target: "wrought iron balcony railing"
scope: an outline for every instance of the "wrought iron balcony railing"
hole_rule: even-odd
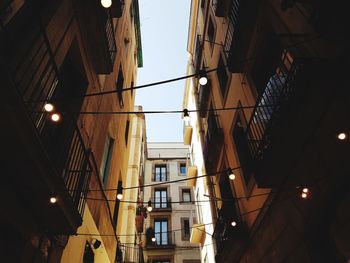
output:
[[[171,203],[171,198],[169,197],[161,198],[153,197],[149,200],[152,202],[153,211],[156,210],[168,210],[172,208]]]
[[[248,143],[253,159],[254,160],[258,160],[262,159],[265,151],[269,148],[270,142],[270,135],[274,126],[280,117],[281,112],[288,102],[295,88],[294,82],[301,66],[301,64],[296,61],[288,61],[289,67],[286,66],[286,61],[281,61],[276,71],[279,73],[272,76],[268,82],[264,91],[258,99],[248,124],[245,132]]]
[[[199,85],[198,101],[198,105],[200,117],[205,118],[207,115],[207,109],[209,100],[209,96],[211,87],[211,83],[210,79],[208,79],[208,83],[205,85]]]

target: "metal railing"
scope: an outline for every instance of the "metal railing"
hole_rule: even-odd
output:
[[[154,210],[171,209],[172,208],[171,203],[171,197],[167,197],[163,198],[161,197],[159,198],[153,197],[149,200],[152,202],[153,211]]]
[[[266,86],[264,91],[258,99],[247,126],[245,133],[252,156],[254,160],[258,160],[262,158],[265,150],[269,147],[270,141],[270,135],[276,122],[280,116],[281,109],[286,105],[292,94],[295,87],[294,82],[300,67],[300,64],[295,61],[288,60],[290,61],[281,61],[276,71],[277,73],[271,77]],[[290,64],[287,68],[286,64]]]
[[[199,70],[201,66],[201,61],[203,49],[203,42],[201,36],[202,35],[197,35],[196,40],[195,52],[194,55],[193,60],[194,68],[197,70]]]
[[[55,170],[65,189],[57,189],[61,191],[67,191],[72,202],[72,206],[77,210],[82,218],[86,201],[85,197],[88,189],[92,171],[92,167],[89,161],[91,155],[90,150],[86,149],[75,119],[67,116],[64,119],[59,125],[53,123],[49,118],[49,114],[43,111],[44,104],[52,98],[55,92],[63,88],[64,86],[59,77],[58,69],[53,56],[49,41],[41,24],[37,16],[33,13],[32,19],[26,25],[30,31],[28,34],[22,34],[21,43],[14,43],[12,38],[7,39],[6,46],[2,56],[8,65],[8,72],[14,87],[22,98],[28,114],[31,119],[43,146]]]
[[[231,47],[234,33],[239,15],[240,5],[241,0],[233,0],[231,3],[228,15],[228,19],[229,19],[227,31],[225,38],[224,45],[224,50],[226,54],[229,54]]]
[[[110,11],[109,9],[105,9],[106,15],[105,29],[106,33],[106,39],[110,56],[112,67],[113,69],[113,65],[116,57],[117,48],[115,40],[115,36],[114,29],[113,20],[111,16]]]
[[[205,85],[199,85],[198,100],[198,105],[200,117],[204,118],[207,114],[207,109],[209,100],[209,96],[211,87],[211,83],[210,79],[208,79],[208,83]]]

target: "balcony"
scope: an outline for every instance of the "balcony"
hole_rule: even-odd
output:
[[[153,209],[152,212],[154,212],[171,211],[172,209],[171,202],[171,198],[169,197],[163,198],[154,198],[154,197],[149,200],[153,203],[152,204]]]
[[[201,118],[205,118],[207,116],[207,112],[208,106],[209,98],[211,87],[211,83],[210,79],[208,79],[208,83],[205,85],[199,85],[198,102],[199,114]]]
[[[328,61],[309,59],[295,59],[288,68],[281,62],[278,69],[282,74],[271,77],[262,96],[258,99],[245,133],[254,164],[253,167],[255,179],[260,187],[277,187],[290,174],[289,182],[295,185],[306,184],[310,182],[310,176],[315,173],[321,176],[325,171],[320,168],[314,168],[324,166],[337,168],[342,166],[342,171],[350,169],[343,157],[349,155],[347,150],[336,142],[336,132],[340,127],[344,127],[343,119],[348,119],[347,100],[341,96],[341,89],[330,92],[329,87],[333,85],[330,75],[331,67]],[[324,149],[332,153],[323,158]],[[341,66],[339,64],[336,70],[340,70]],[[318,158],[322,158],[322,165]]]
[[[205,225],[199,224],[193,224],[191,231],[190,242],[190,243],[195,244],[203,244],[205,240],[206,236],[205,229]]]
[[[85,34],[86,40],[89,45],[90,51],[90,57],[94,68],[97,74],[107,74],[112,73],[117,50],[115,39],[114,28],[111,11],[102,7],[99,1],[85,1],[79,5],[81,23],[82,29]],[[112,1],[114,3],[119,1]]]
[[[193,64],[196,71],[200,69],[201,67],[202,58],[203,46],[203,42],[200,35],[197,35],[196,40],[195,53],[193,55]]]
[[[191,125],[188,125],[184,124],[183,135],[184,145],[191,145],[192,137],[192,135],[193,129]]]
[[[112,0],[112,4],[110,8],[110,13],[112,17],[116,18],[120,18],[122,16],[124,8],[125,3],[124,0]]]
[[[197,176],[198,170],[197,172],[197,167],[195,164],[193,156],[193,152],[192,154],[188,154],[186,165],[186,175],[188,179],[190,178],[194,178],[191,180],[188,180],[187,182],[187,186],[192,187],[194,187],[196,183]]]
[[[13,28],[4,31],[4,40],[0,51],[3,59],[0,63],[3,92],[1,98],[1,105],[6,109],[2,119],[6,126],[2,130],[4,138],[3,151],[7,153],[3,169],[7,184],[14,185],[18,191],[15,196],[20,196],[26,199],[25,204],[14,199],[12,205],[21,209],[23,218],[28,221],[35,219],[40,226],[51,233],[60,234],[74,234],[81,224],[86,201],[85,197],[89,186],[93,168],[90,160],[92,156],[90,150],[85,147],[82,136],[76,124],[76,117],[73,113],[71,116],[65,115],[60,123],[53,123],[50,119],[50,115],[43,111],[44,101],[77,92],[76,95],[84,93],[84,89],[76,90],[62,80],[50,51],[50,47],[47,37],[36,19],[21,19],[12,24]],[[55,108],[59,111],[80,109],[82,101],[78,100],[73,103],[57,103]],[[52,206],[48,201],[53,194],[57,196],[58,201]],[[30,11],[25,6],[22,13],[32,17]],[[70,64],[65,61],[62,66],[68,69]],[[20,36],[20,41],[15,40]],[[27,210],[32,212],[26,214]]]
[[[248,50],[256,21],[258,5],[256,0],[232,0],[229,8],[228,15],[228,26],[224,44],[224,50],[227,55],[227,64],[230,72],[235,73],[242,73],[244,69],[244,62],[247,58]],[[216,2],[227,2],[225,1],[219,1]]]

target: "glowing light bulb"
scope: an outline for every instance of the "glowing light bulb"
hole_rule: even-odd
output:
[[[117,199],[120,200],[123,198],[123,194],[119,194],[121,193],[117,194]]]
[[[46,103],[44,106],[44,110],[47,112],[52,112],[54,110],[54,106],[50,103]]]
[[[109,8],[112,4],[112,0],[101,0],[101,5],[105,8]]]
[[[342,132],[338,134],[337,137],[339,140],[345,140],[347,138],[347,134],[343,132]]]
[[[306,199],[308,195],[306,194],[308,193],[302,193],[301,196],[303,199]]]
[[[309,191],[309,189],[307,188],[303,188],[302,191],[304,193],[308,193]]]
[[[148,206],[147,209],[148,212],[150,212],[154,209],[150,206]]]
[[[234,228],[237,224],[236,221],[232,221],[231,224]]]
[[[151,240],[153,241],[151,242],[153,242],[157,241],[156,240],[155,236],[154,238],[153,236]]]
[[[207,84],[208,80],[206,76],[201,76],[199,79],[200,86],[201,84],[202,86]]]
[[[55,203],[57,202],[57,197],[53,196],[51,197],[50,198],[50,203],[54,204]]]
[[[231,172],[229,175],[229,179],[231,180],[235,180],[236,176]]]
[[[59,121],[61,117],[60,114],[56,113],[52,114],[51,117],[52,121],[57,122]]]

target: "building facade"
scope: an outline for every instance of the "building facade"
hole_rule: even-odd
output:
[[[195,180],[194,191],[197,200],[211,200],[210,205],[203,205],[200,214],[208,213],[209,207],[211,216],[200,222],[207,235],[193,234],[195,241],[202,243],[201,258],[205,262],[230,262],[346,262],[350,258],[349,239],[349,218],[344,208],[349,205],[349,196],[345,186],[349,180],[346,175],[350,169],[346,159],[349,154],[349,109],[345,106],[350,102],[346,90],[345,69],[349,67],[348,40],[345,25],[345,9],[342,3],[328,3],[324,1],[282,1],[278,0],[258,1],[200,0],[191,2],[188,43],[189,60],[188,75],[206,73],[208,84],[200,85],[197,77],[187,81],[185,90],[184,107],[198,112],[190,112],[191,121],[185,124],[185,142],[190,144],[197,159],[204,159],[196,162],[197,175],[204,174],[211,175]],[[214,246],[203,247],[207,238],[214,239]]]
[[[199,250],[198,245],[194,245],[189,243],[191,229],[197,220],[196,215],[195,206],[193,202],[194,198],[192,189],[188,187],[186,181],[182,181],[173,183],[170,181],[186,179],[186,171],[187,167],[186,163],[188,154],[188,147],[180,143],[148,143],[147,152],[147,159],[145,163],[144,200],[152,209],[148,214],[145,224],[143,244],[144,246],[144,254],[146,262],[153,263],[161,262],[164,263],[194,263],[199,262]],[[157,184],[153,186],[147,186],[152,184]]]
[[[142,188],[138,187],[143,185],[144,177],[144,168],[147,150],[147,142],[145,120],[145,116],[142,112],[142,106],[135,106],[134,111],[141,113],[132,115],[131,137],[130,144],[130,151],[128,169],[125,185],[127,187],[133,187],[130,189],[125,189],[123,192],[123,202],[119,203],[121,216],[118,217],[118,232],[123,258],[122,262],[129,263],[144,263],[142,246],[139,245],[142,243],[142,237],[144,222],[143,205],[143,193]]]
[[[1,102],[1,134],[3,139],[1,159],[4,188],[1,195],[1,261],[8,262],[121,262],[117,234],[120,230],[118,224],[118,208],[116,204],[116,191],[104,191],[125,185],[130,151],[131,118],[127,115],[95,114],[90,112],[133,111],[135,92],[122,90],[134,85],[137,75],[137,67],[142,65],[140,30],[137,0],[113,1],[111,8],[103,8],[100,1],[72,1],[68,0],[42,1],[20,1],[1,1],[0,10],[0,75],[2,91]],[[104,96],[86,96],[86,94],[108,92],[112,93]]]

